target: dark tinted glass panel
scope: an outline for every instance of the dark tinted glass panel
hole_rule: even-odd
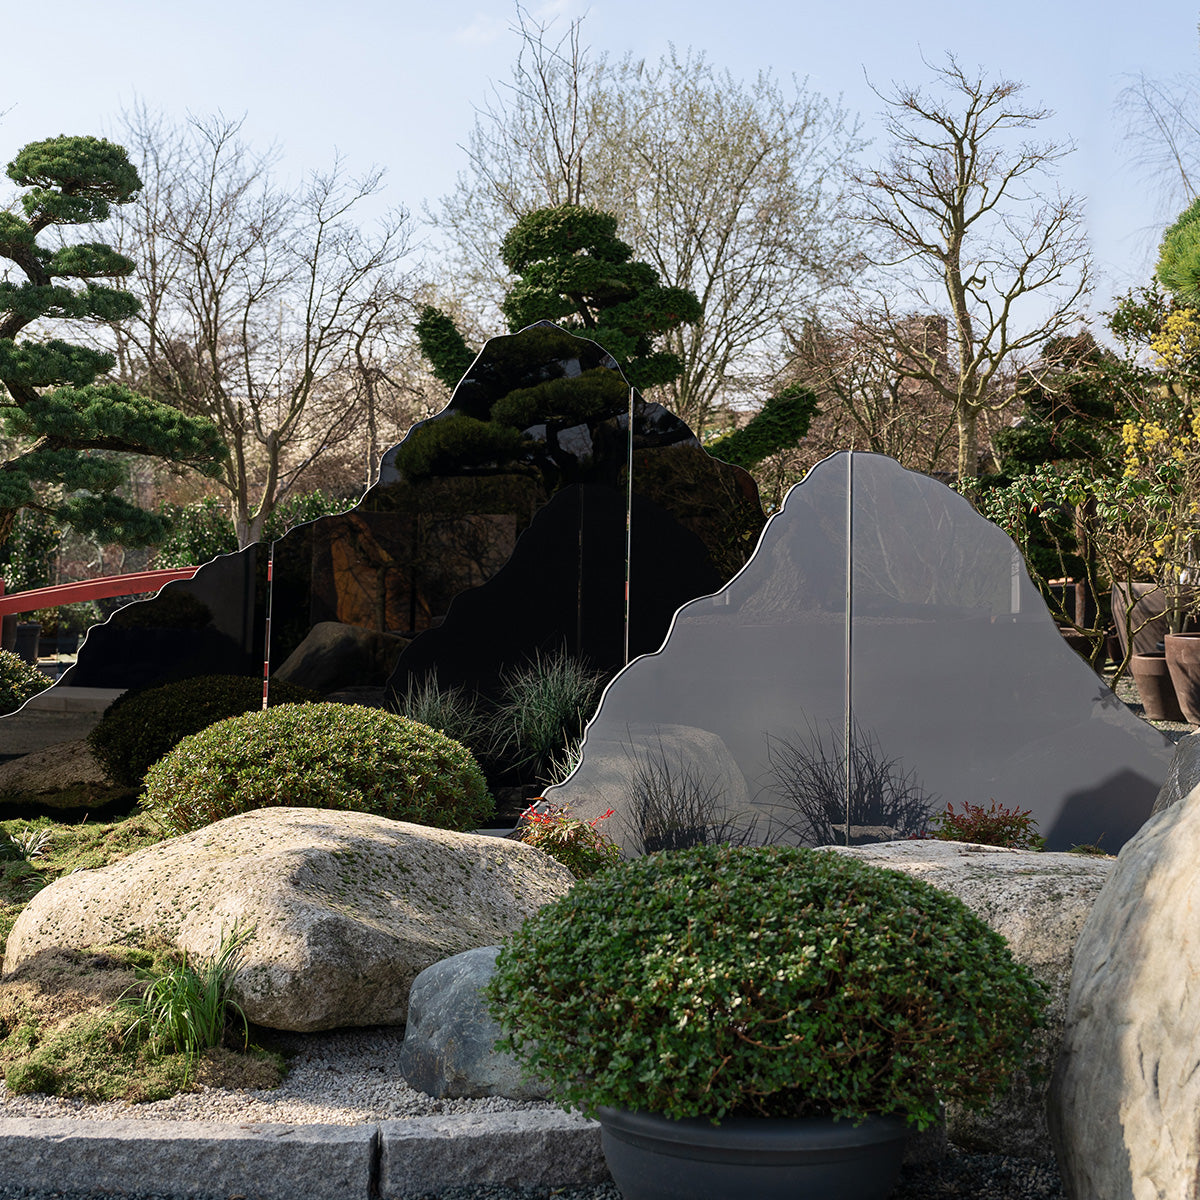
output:
[[[755,557],[724,591],[683,607],[662,650],[633,664],[613,682],[587,735],[582,766],[567,784],[551,793],[590,817],[611,807],[628,848],[729,835],[814,843],[885,840],[918,832],[930,814],[951,802],[1031,809],[1051,850],[1093,841],[1115,851],[1147,818],[1170,759],[1171,745],[1157,731],[1133,717],[1059,635],[1011,540],[950,489],[878,455],[842,453],[818,465],[768,525]]]
[[[660,645],[678,605],[719,587],[742,567],[765,521],[750,476],[707,455],[688,427],[665,409],[633,396],[614,360],[595,344],[543,323],[487,344],[441,415],[418,425],[384,459],[379,482],[353,511],[296,528],[274,546],[270,656],[273,676],[378,703],[416,681],[466,689],[494,702],[511,672],[541,655],[566,654],[608,679],[628,660]],[[268,551],[262,545],[209,563],[189,582],[171,584],[154,600],[128,606],[90,634],[62,686],[134,688],[204,673],[260,674],[264,655]],[[536,784],[494,764],[493,774],[511,783]],[[626,548],[632,564],[626,605]]]

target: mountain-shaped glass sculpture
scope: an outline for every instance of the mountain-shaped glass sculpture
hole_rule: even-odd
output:
[[[1063,639],[1029,577],[1016,544],[947,486],[876,454],[842,452],[818,464],[769,522],[752,560],[725,588],[682,607],[661,650],[631,663],[610,685],[586,735],[581,763],[569,780],[546,794],[587,820],[614,808],[608,829],[630,853],[718,840],[856,844],[916,835],[947,803],[1030,809],[1049,850],[1094,843],[1114,854],[1148,817],[1174,748],[1165,737],[1132,714]]]
[[[487,343],[441,413],[419,424],[384,456],[379,481],[352,511],[299,526],[274,544],[269,657],[273,674],[330,693],[362,688],[403,693],[409,679],[496,696],[508,674],[542,655],[567,654],[609,678],[633,656],[658,648],[679,605],[722,586],[747,561],[765,520],[751,476],[708,455],[688,427],[667,410],[631,391],[615,361],[595,343],[544,322]],[[168,584],[154,599],[128,605],[91,632],[60,686],[126,688],[215,673],[259,675],[264,667],[268,549],[261,544],[202,566],[192,580]]]

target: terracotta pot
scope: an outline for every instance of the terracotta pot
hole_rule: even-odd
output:
[[[1182,722],[1184,718],[1178,701],[1165,654],[1133,654],[1130,660],[1130,668],[1147,718],[1153,720]]]
[[[1179,704],[1187,721],[1194,725],[1200,725],[1200,633],[1167,634],[1164,640],[1166,660]]]
[[[1059,630],[1067,644],[1083,658],[1090,663],[1093,646],[1091,639],[1070,627],[1058,626]]]

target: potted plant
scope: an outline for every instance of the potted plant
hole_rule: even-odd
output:
[[[504,944],[487,994],[505,1040],[530,1073],[549,1080],[556,1100],[599,1118],[608,1165],[626,1200],[735,1197],[883,1198],[895,1185],[909,1129],[932,1125],[944,1100],[983,1103],[1010,1078],[1040,1020],[1043,992],[1027,969],[1014,962],[1003,939],[954,898],[919,880],[826,850],[718,845],[647,855],[600,872],[528,920]]]

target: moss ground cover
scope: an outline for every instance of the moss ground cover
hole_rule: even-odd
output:
[[[86,951],[53,950],[36,956],[18,974],[0,982],[0,1071],[12,1093],[41,1092],[95,1101],[122,1099],[133,1103],[161,1099],[195,1087],[265,1088],[277,1086],[285,1071],[281,1056],[260,1046],[270,1035],[250,1026],[246,1053],[240,1025],[235,1019],[218,1045],[192,1050],[150,1038],[148,1029],[129,1034],[137,1016],[117,1001],[138,997],[160,979],[183,968],[182,956],[167,946],[149,947],[109,947]],[[0,860],[0,945],[6,940],[20,912],[36,892],[55,879],[74,870],[106,866],[167,836],[158,823],[143,814],[108,823],[61,826],[44,817],[36,821],[0,821],[0,837],[7,839],[44,831],[50,835],[37,857]]]

